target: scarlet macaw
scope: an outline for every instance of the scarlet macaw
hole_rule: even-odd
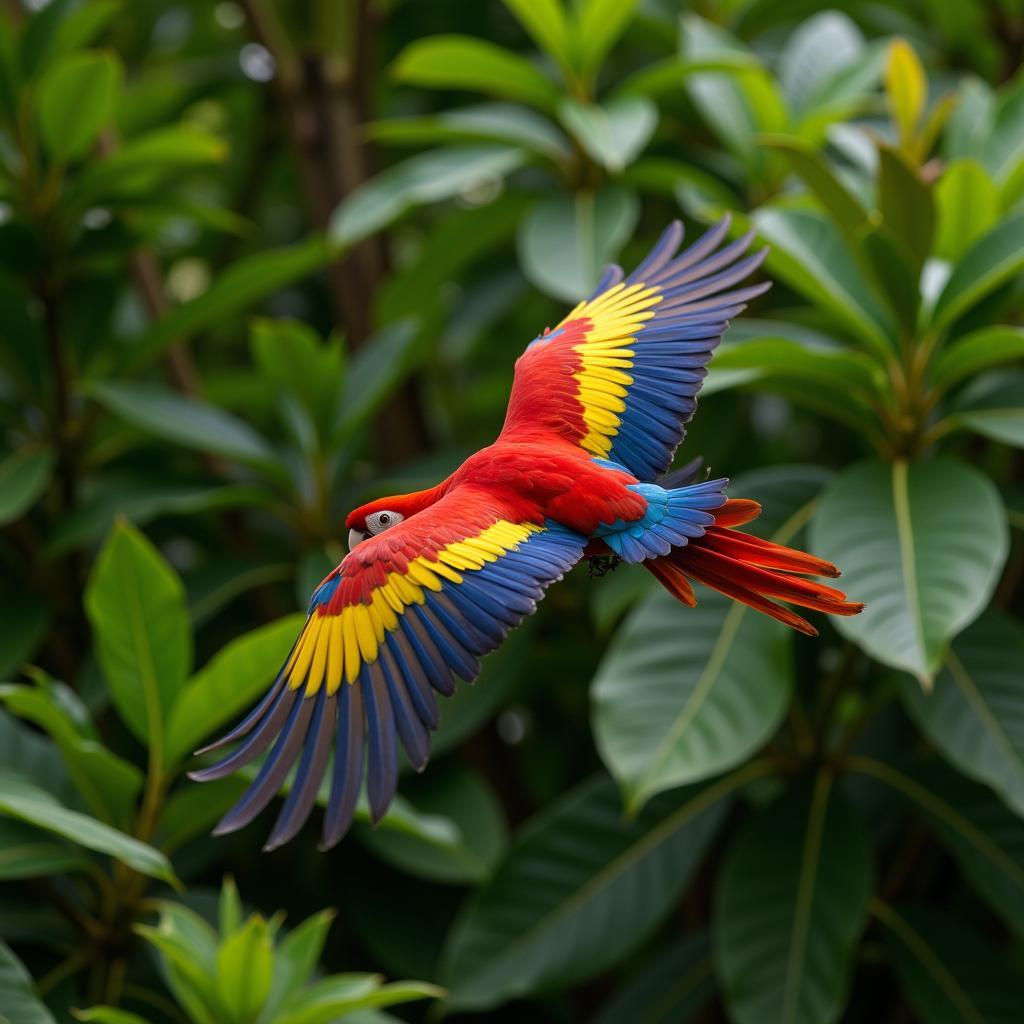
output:
[[[269,803],[299,759],[293,784],[266,846],[273,850],[293,837],[310,814],[334,748],[333,778],[321,839],[325,849],[340,841],[352,822],[365,768],[371,818],[383,816],[397,787],[399,740],[414,768],[424,768],[439,715],[435,694],[451,695],[454,675],[471,682],[479,673],[479,658],[492,650],[534,609],[548,587],[585,556],[609,555],[626,562],[642,562],[682,604],[695,605],[694,579],[812,636],[817,632],[806,620],[771,599],[844,616],[861,611],[841,591],[796,575],[839,576],[835,565],[736,530],[761,511],[756,501],[726,498],[726,478],[691,483],[691,467],[665,476],[696,407],[696,395],[729,320],[769,287],[768,282],[731,290],[760,265],[767,250],[743,258],[752,234],[720,248],[730,226],[725,219],[678,256],[684,228],[675,221],[628,279],[617,265],[607,269],[596,290],[557,326],[534,339],[518,361],[504,427],[495,443],[471,456],[448,479],[423,491],[378,499],[352,511],[348,517],[350,552],[314,591],[303,630],[267,696],[242,722],[207,751],[239,741],[234,753],[191,776],[201,781],[223,778],[272,748],[250,787],[215,829],[218,835],[245,826]]]

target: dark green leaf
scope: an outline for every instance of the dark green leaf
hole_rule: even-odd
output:
[[[958,397],[951,420],[956,426],[965,427],[994,441],[1024,449],[1024,372],[1015,371],[1002,374],[990,374],[974,382]]]
[[[884,224],[892,233],[912,260],[918,272],[930,254],[935,231],[936,215],[935,205],[929,186],[924,183],[917,172],[900,153],[886,145],[878,148],[879,158],[878,201]]]
[[[861,615],[834,619],[837,629],[883,663],[911,672],[927,687],[941,663],[950,641],[980,613],[992,593],[1007,553],[1007,528],[999,494],[989,480],[974,469],[944,458],[925,462],[885,464],[871,459],[844,470],[826,490],[811,526],[811,551],[837,564],[844,572],[844,588],[852,599],[867,604]]]
[[[46,832],[12,819],[0,818],[0,880],[10,880],[36,878],[89,869],[91,865],[87,857],[76,847],[52,836]],[[5,1007],[0,1003],[0,1014]]]
[[[449,936],[440,975],[450,991],[448,1003],[453,1008],[482,1010],[509,999],[553,987],[561,988],[601,971],[641,941],[667,915],[717,830],[729,803],[725,798],[745,776],[701,790],[688,788],[652,801],[632,823],[623,819],[619,798],[610,779],[598,776],[578,787],[524,829],[493,879],[469,901]]]
[[[39,83],[37,101],[42,139],[52,157],[61,162],[82,157],[94,144],[101,130],[111,117],[122,74],[120,61],[113,54],[82,51],[66,56],[52,66]]]
[[[763,810],[742,829],[723,866],[715,899],[713,933],[716,966],[731,1020],[739,1024],[761,1024],[769,1019],[784,1024],[825,1024],[838,1020],[843,1009],[855,944],[865,923],[871,891],[871,862],[864,826],[837,791],[830,775],[822,774],[813,786],[800,786]]]
[[[858,232],[857,240],[864,250],[874,282],[880,295],[884,297],[902,328],[906,337],[915,338],[921,294],[919,283],[919,273],[905,247],[900,244],[894,234],[883,224],[873,224]]]
[[[11,1024],[56,1024],[56,1020],[36,994],[34,982],[23,964],[6,944],[0,940],[0,1016]]]
[[[155,750],[158,762],[167,763],[162,748],[166,720],[185,683],[192,661],[192,639],[181,581],[152,544],[130,524],[123,522],[116,525],[95,563],[84,601],[94,632],[98,658],[114,702],[124,721],[141,741]]]
[[[980,329],[958,339],[940,352],[935,361],[932,372],[932,378],[936,387],[944,390],[963,379],[981,370],[1006,362],[1024,361],[1024,329],[1008,326],[995,326]]]
[[[46,489],[54,462],[52,453],[47,450],[26,448],[9,455],[0,462],[0,525],[5,525],[21,517],[33,506]]]

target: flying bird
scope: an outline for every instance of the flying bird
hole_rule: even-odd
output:
[[[267,753],[255,779],[214,831],[219,835],[246,826],[273,799],[298,761],[293,781],[265,848],[273,849],[293,838],[310,814],[334,753],[330,793],[322,828],[322,849],[335,845],[351,826],[364,776],[371,819],[383,816],[397,788],[400,745],[414,769],[423,770],[440,713],[436,695],[452,695],[456,678],[473,681],[481,662],[534,609],[548,587],[584,557],[643,564],[685,606],[697,603],[690,581],[698,581],[812,636],[815,627],[780,602],[846,616],[862,610],[840,591],[804,576],[839,576],[831,563],[739,531],[761,511],[756,501],[727,498],[725,478],[696,480],[699,463],[668,473],[695,404],[710,359],[730,321],[771,283],[738,287],[762,262],[768,250],[746,255],[753,233],[725,245],[730,222],[724,219],[679,255],[683,226],[675,221],[628,278],[618,266],[608,267],[593,295],[532,341],[517,361],[506,418],[496,443],[470,456],[451,476],[427,490],[382,498],[353,510],[347,518],[350,552],[313,593],[304,628],[266,697],[234,730],[200,753],[238,744],[222,761],[191,774],[199,782],[223,778]]]

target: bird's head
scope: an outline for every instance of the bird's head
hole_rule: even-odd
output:
[[[347,517],[346,524],[349,530],[348,542],[350,551],[369,537],[376,536],[395,526],[436,502],[439,496],[437,487],[423,491],[380,498],[354,509]]]

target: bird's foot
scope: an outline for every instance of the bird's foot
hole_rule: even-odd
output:
[[[588,566],[590,578],[599,578],[616,569],[623,559],[614,554],[599,555],[591,556],[588,561]]]

